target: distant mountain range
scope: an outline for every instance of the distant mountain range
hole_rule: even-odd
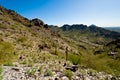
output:
[[[86,26],[86,25],[81,24],[67,25],[68,24],[64,25],[61,27],[59,28],[66,32],[71,32],[71,34],[74,35],[72,33],[77,32],[79,33],[77,38],[80,36],[84,35],[85,36],[90,40],[93,38],[94,40],[91,41],[96,42],[96,40],[99,41],[103,41],[101,42],[108,41],[109,41],[120,38],[120,33],[113,31],[108,30],[104,28],[99,27],[95,25]]]
[[[111,29],[110,28],[106,28],[106,29],[100,27],[98,27],[94,25],[88,26],[81,24],[77,24],[75,25],[64,25],[60,28],[64,31],[68,31],[79,30],[82,32],[90,32],[94,34],[96,35],[94,36],[102,36],[106,38],[111,38],[116,39],[120,37],[120,33],[113,31],[105,30],[107,29]],[[120,29],[120,28],[111,28],[112,29]]]
[[[103,27],[106,29],[112,31],[120,32],[120,27]]]

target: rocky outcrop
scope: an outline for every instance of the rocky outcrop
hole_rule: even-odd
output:
[[[36,26],[44,27],[42,26],[44,26],[44,22],[41,20],[37,18],[33,19],[30,21]]]

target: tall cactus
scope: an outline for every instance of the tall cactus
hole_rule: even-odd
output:
[[[65,50],[66,56],[66,62],[68,59],[68,47],[66,47],[66,52]]]

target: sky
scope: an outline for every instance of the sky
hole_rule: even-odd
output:
[[[28,19],[38,18],[45,22],[47,24],[52,25],[56,25],[60,26],[66,24],[82,24],[89,25],[94,24],[101,27],[107,27],[120,26],[120,0],[0,0],[0,5],[4,6],[5,8],[14,10],[18,13],[25,17],[30,18]]]

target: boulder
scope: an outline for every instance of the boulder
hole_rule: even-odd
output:
[[[69,78],[65,76],[64,76],[60,79],[65,80],[69,80]]]

